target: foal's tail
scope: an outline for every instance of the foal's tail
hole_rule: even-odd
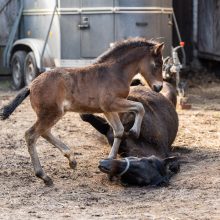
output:
[[[7,119],[14,111],[22,102],[30,93],[30,89],[27,87],[25,87],[25,88],[21,90],[15,98],[11,101],[7,105],[0,109],[0,119],[3,120]]]

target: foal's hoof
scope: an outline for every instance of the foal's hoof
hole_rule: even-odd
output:
[[[77,165],[77,164],[76,160],[73,160],[69,162],[69,164],[70,168],[75,169]]]
[[[129,136],[134,137],[136,139],[140,138],[139,137],[139,133],[135,130],[131,129],[129,131]]]
[[[127,138],[129,136],[129,132],[124,132],[122,138],[122,140]]]
[[[53,182],[51,178],[47,176],[44,180],[43,180],[46,186],[53,186]]]

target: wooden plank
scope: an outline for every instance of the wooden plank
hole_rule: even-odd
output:
[[[208,0],[201,0],[199,1],[198,10],[198,48],[199,52],[201,52],[212,53],[214,48],[214,29],[213,31],[214,25],[214,18],[213,14],[214,10],[214,1],[212,0],[206,1]]]
[[[214,28],[213,29],[214,35],[213,39],[214,37],[214,53],[215,55],[219,55],[220,57],[220,1],[216,0],[215,0],[214,11],[214,17],[213,21],[214,25],[213,23]]]

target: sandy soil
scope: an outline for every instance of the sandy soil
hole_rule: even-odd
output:
[[[54,187],[45,187],[41,181],[33,175],[33,171],[28,152],[23,138],[25,130],[29,128],[35,120],[35,115],[30,106],[29,99],[25,101],[7,121],[0,121],[0,219],[62,219],[164,219],[220,219],[220,90],[219,83],[211,81],[207,84],[196,86],[191,82],[189,92],[189,101],[192,105],[192,110],[178,110],[180,125],[178,135],[173,146],[184,156],[188,158],[189,163],[182,165],[181,170],[171,181],[169,186],[164,188],[136,187],[124,187],[108,181],[106,175],[100,172],[97,166],[100,159],[105,158],[109,150],[108,146],[104,138],[97,133],[94,129],[80,120],[78,115],[74,113],[68,113],[54,128],[54,134],[68,144],[75,153],[78,163],[77,169],[73,171],[68,166],[68,162],[59,151],[40,138],[38,145],[39,156],[44,168],[54,181]],[[14,96],[15,92],[0,90],[0,106],[7,103]]]

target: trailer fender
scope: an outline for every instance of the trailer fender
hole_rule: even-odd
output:
[[[26,39],[20,39],[14,42],[11,53],[11,57],[16,51],[21,50],[28,52],[33,51],[33,52],[35,56],[37,67],[41,73],[42,72],[44,71],[46,67],[52,68],[55,67],[54,59],[53,58],[49,48],[48,43],[46,46],[42,61],[41,58],[42,54],[45,42],[45,41],[38,39],[28,38],[24,38]]]

